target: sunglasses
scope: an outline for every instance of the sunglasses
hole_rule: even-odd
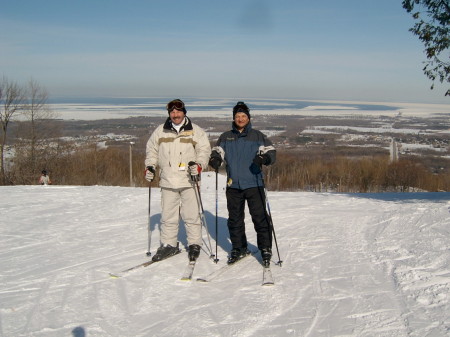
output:
[[[176,100],[169,102],[167,105],[167,110],[170,112],[175,109],[179,110],[183,110],[185,107],[184,103],[180,100]]]

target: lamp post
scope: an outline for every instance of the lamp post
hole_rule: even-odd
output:
[[[136,142],[130,142],[129,155],[129,165],[130,181],[130,187],[133,187],[133,183],[132,170],[132,148],[135,143]]]

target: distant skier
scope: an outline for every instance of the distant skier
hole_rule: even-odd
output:
[[[276,151],[271,142],[263,133],[252,128],[250,120],[250,110],[244,102],[238,102],[233,109],[233,118],[232,129],[222,134],[213,148],[209,163],[209,165],[217,171],[224,160],[226,162],[227,180],[227,186],[226,193],[228,213],[228,226],[232,247],[228,261],[231,264],[249,254],[245,229],[245,200],[247,203],[257,235],[257,245],[260,250],[264,265],[269,266],[272,253],[272,233],[265,204],[265,193],[263,183],[261,165],[272,165],[276,159]]]
[[[51,185],[51,181],[49,175],[48,175],[46,170],[44,170],[41,172],[42,174],[39,179],[39,184],[42,185]]]
[[[178,244],[177,239],[179,227],[179,215],[183,219],[186,228],[189,254],[189,259],[194,262],[200,254],[202,242],[202,230],[199,209],[194,182],[198,179],[203,167],[207,166],[211,149],[207,134],[197,125],[192,123],[186,115],[187,112],[183,101],[176,99],[167,104],[168,117],[164,124],[157,127],[150,137],[147,143],[145,164],[146,168],[145,177],[149,182],[153,181],[156,167],[160,169],[161,205],[162,209],[161,220],[161,245],[151,260],[158,261],[178,253]]]

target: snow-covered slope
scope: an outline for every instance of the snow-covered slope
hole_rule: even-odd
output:
[[[283,267],[272,266],[276,285],[271,287],[261,287],[262,273],[258,253],[215,281],[208,283],[179,281],[188,259],[185,252],[169,260],[138,270],[118,280],[107,275],[147,260],[148,230],[148,188],[53,186],[9,186],[0,188],[0,336],[249,336],[450,336],[449,300],[450,278],[450,193],[378,194],[347,194],[284,192],[268,192]],[[193,277],[203,276],[224,265],[230,246],[226,224],[226,202],[223,189],[224,179],[220,177],[218,205],[219,215],[218,264],[213,263],[205,252],[201,254]],[[203,177],[202,200],[214,250],[216,197],[214,174],[206,173]],[[152,252],[159,246],[160,191],[153,187],[151,196]],[[247,214],[247,232],[252,249],[256,244],[253,227]],[[181,227],[180,240],[182,247],[186,244],[185,232]],[[278,260],[275,248],[274,263]]]

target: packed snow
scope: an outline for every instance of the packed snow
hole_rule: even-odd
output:
[[[204,232],[205,243],[191,281],[179,280],[188,261],[186,252],[161,262],[136,270],[116,279],[108,275],[148,260],[146,254],[149,242],[153,253],[159,245],[160,189],[101,186],[0,186],[0,336],[90,336],[234,336],[238,337],[251,336],[450,336],[450,193],[418,193],[350,194],[267,191],[279,250],[274,246],[272,270],[276,285],[262,287],[262,268],[259,254],[247,258],[213,281],[204,284],[195,280],[226,265],[230,244],[228,236],[224,177],[220,176],[216,195],[215,174],[206,172],[203,176],[201,191],[204,213],[211,238],[212,250],[216,251],[216,208],[218,225],[217,264],[207,254],[208,238]],[[250,248],[255,251],[256,239],[248,213],[246,219]],[[182,249],[186,244],[186,234],[181,224],[179,239]],[[275,264],[280,258],[283,262],[281,267]]]

